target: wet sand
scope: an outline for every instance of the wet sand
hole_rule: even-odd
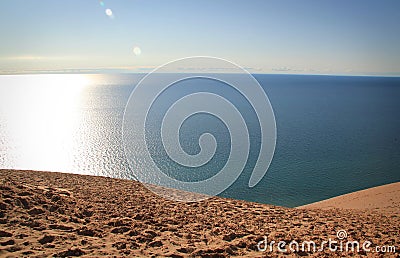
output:
[[[318,243],[329,238],[336,239],[336,231],[347,230],[347,240],[367,240],[373,243],[371,247],[378,245],[396,245],[396,253],[385,254],[385,257],[397,257],[400,253],[400,216],[398,210],[377,207],[375,203],[372,209],[346,209],[321,206],[323,209],[310,208],[296,209],[214,197],[200,202],[186,203],[167,200],[157,196],[135,181],[62,173],[4,170],[0,170],[0,257],[65,257],[76,256],[97,257],[101,256],[154,257],[220,257],[237,256],[260,257],[278,257],[284,254],[294,257],[303,256],[346,256],[353,255],[374,257],[380,254],[369,252],[332,252],[328,249],[318,252],[300,250],[294,253],[289,250],[283,253],[278,251],[275,244],[273,251],[267,250],[263,252],[258,251],[257,245],[266,235],[269,241],[304,241],[311,240]]]

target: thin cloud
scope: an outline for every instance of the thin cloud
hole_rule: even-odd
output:
[[[139,73],[148,72],[154,69],[154,66],[126,66],[122,67],[110,67],[88,68],[76,68],[54,69],[0,69],[0,75],[21,74],[52,74],[56,73],[58,74],[85,73],[91,74],[98,73]]]
[[[45,56],[27,55],[23,55],[21,56],[12,56],[4,57],[0,58],[0,59],[14,61],[42,61],[61,60],[78,60],[83,58],[76,56]]]

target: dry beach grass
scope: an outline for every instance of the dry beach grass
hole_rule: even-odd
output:
[[[391,209],[342,209],[335,207],[328,209],[295,209],[214,197],[200,202],[188,203],[170,201],[157,196],[135,181],[62,173],[7,170],[0,170],[0,256],[5,257],[58,257],[79,256],[96,257],[101,256],[158,257],[224,257],[228,256],[275,257],[285,254],[292,256],[344,256],[353,255],[380,256],[384,254],[360,251],[351,253],[333,253],[328,250],[321,252],[291,252],[281,253],[276,250],[261,252],[257,251],[257,243],[267,236],[269,240],[301,241],[312,240],[318,243],[329,238],[335,239],[337,230],[346,230],[349,240],[370,240],[374,245],[393,245],[397,247],[396,252],[384,256],[398,257],[400,247],[400,219],[399,210]],[[398,204],[399,200],[398,196],[394,197]]]

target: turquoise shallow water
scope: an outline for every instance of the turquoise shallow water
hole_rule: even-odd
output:
[[[198,138],[204,132],[211,132],[217,140],[218,146],[215,156],[204,166],[194,171],[173,162],[164,152],[158,132],[163,113],[177,98],[196,91],[207,91],[224,96],[237,106],[249,126],[251,150],[244,171],[236,182],[220,196],[292,207],[383,184],[400,181],[400,78],[284,75],[254,75],[268,95],[275,113],[277,128],[277,142],[275,154],[271,165],[262,181],[253,188],[248,188],[248,181],[258,155],[260,135],[255,113],[240,95],[221,84],[202,80],[188,80],[162,95],[150,111],[147,138],[149,148],[157,165],[167,174],[180,180],[193,181],[206,179],[219,171],[227,160],[230,146],[229,132],[222,122],[211,115],[199,114],[192,117],[181,128],[180,136],[182,147],[187,153],[195,154],[199,151]],[[101,175],[124,178],[133,178],[126,161],[122,146],[121,128],[124,108],[130,93],[142,75],[34,75],[0,76],[0,168],[10,168],[57,171]],[[137,153],[135,162],[141,163],[141,154]]]

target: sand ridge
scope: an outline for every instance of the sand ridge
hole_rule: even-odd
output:
[[[384,210],[385,212],[400,213],[400,182],[385,185],[371,188],[343,195],[318,202],[298,207],[298,208],[309,209],[331,209],[335,208],[346,209],[369,210]]]
[[[0,257],[69,257],[76,256],[97,257],[101,256],[134,257],[222,257],[237,256],[260,257],[278,257],[283,254],[275,250],[271,252],[258,252],[257,245],[265,236],[274,240],[324,240],[329,237],[335,239],[337,230],[346,229],[349,239],[368,239],[375,244],[390,244],[395,245],[399,243],[400,218],[398,213],[375,210],[365,211],[332,209],[326,210],[292,209],[242,201],[215,197],[200,202],[188,203],[170,201],[157,196],[135,181],[62,173],[7,170],[0,170]],[[292,256],[332,256],[365,255],[373,257],[378,255],[366,252],[338,254],[325,251],[317,253],[311,252],[283,253]],[[390,256],[400,255],[399,250]]]

